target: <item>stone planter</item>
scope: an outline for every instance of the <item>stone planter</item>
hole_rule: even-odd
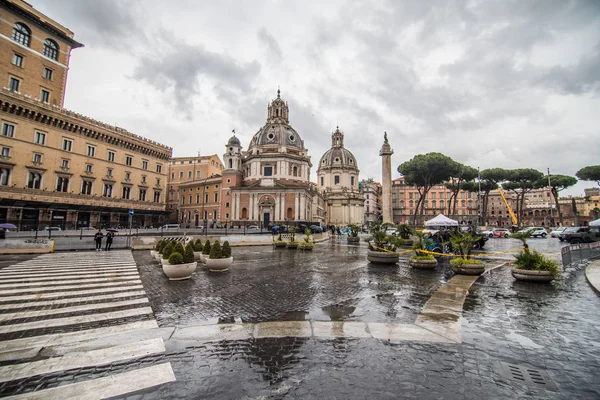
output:
[[[382,252],[378,251],[368,250],[367,257],[368,261],[373,263],[386,264],[396,264],[399,260],[399,255],[395,253],[387,252]]]
[[[286,246],[286,242],[283,242],[275,241],[273,244],[275,248],[285,248]]]
[[[314,246],[312,244],[308,245],[301,245],[303,244],[299,245],[298,249],[302,250],[311,251],[312,251]]]
[[[162,258],[162,254],[161,254],[157,252],[156,252],[154,256],[155,260],[159,262],[160,262],[160,261]]]
[[[200,262],[204,263],[204,258],[202,252],[198,252],[194,251],[194,258],[196,261],[200,261]]]
[[[151,256],[151,257],[155,258],[157,252],[154,250],[150,250]]]
[[[360,237],[357,236],[357,237],[348,236],[347,238],[347,242],[350,243],[356,243],[360,242]]]
[[[549,271],[526,270],[524,269],[512,268],[512,276],[516,279],[521,281],[536,282],[546,283],[550,282],[554,279],[554,275]]]
[[[233,257],[228,257],[230,258],[226,258],[216,259],[206,258],[206,267],[212,272],[224,272],[228,270],[232,263],[233,259]]]
[[[437,260],[420,260],[409,258],[409,265],[414,268],[419,269],[435,269],[437,265]]]
[[[298,247],[298,243],[287,243],[286,246],[289,249],[297,249]]]
[[[465,275],[481,275],[485,270],[485,264],[464,264],[457,266],[451,265],[452,270],[456,273],[458,274]]]
[[[160,262],[163,266],[166,265],[170,265],[169,261],[167,260],[169,259],[160,258]]]
[[[196,270],[197,266],[197,261],[192,263],[187,263],[174,265],[170,264],[166,265],[163,264],[163,271],[167,276],[169,280],[182,280],[191,278],[192,273]]]

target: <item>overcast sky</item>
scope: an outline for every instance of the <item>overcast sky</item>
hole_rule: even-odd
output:
[[[174,156],[222,154],[234,128],[245,148],[266,119],[267,107],[280,85],[282,98],[290,104],[290,122],[304,140],[313,162],[311,177],[315,181],[317,161],[331,145],[331,134],[337,124],[345,134],[345,146],[356,155],[362,178],[381,179],[381,160],[378,154],[386,130],[393,149],[393,178],[398,177],[397,166],[417,154],[438,151],[472,167],[533,168],[546,172],[572,175],[583,166],[600,164],[600,1],[529,0],[467,1],[436,0],[424,1],[238,1],[180,0],[176,2],[156,0],[29,0],[32,5],[75,32],[75,39],[86,45],[72,52],[65,107],[173,147]],[[585,187],[594,187],[594,182],[582,182],[567,193],[582,194]]]

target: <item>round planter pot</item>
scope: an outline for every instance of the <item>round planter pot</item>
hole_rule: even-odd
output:
[[[435,269],[437,265],[437,260],[417,260],[410,258],[409,259],[409,265],[414,268],[419,269]]]
[[[289,249],[297,249],[298,247],[298,243],[287,243],[286,246]]]
[[[284,242],[274,242],[273,244],[275,248],[284,248],[286,247],[286,243]]]
[[[200,261],[200,262],[204,263],[203,259],[204,259],[202,252],[198,252],[194,251],[194,258],[196,261]]]
[[[192,273],[196,270],[197,266],[197,261],[192,263],[188,263],[175,265],[167,264],[169,265],[163,265],[163,271],[169,280],[182,280],[191,278]]]
[[[169,261],[167,260],[169,259],[160,258],[160,262],[163,266],[166,265],[170,265]]]
[[[485,264],[462,264],[464,265],[457,266],[451,265],[452,270],[456,273],[458,274],[465,275],[481,275],[485,270]]]
[[[396,264],[399,260],[399,255],[394,253],[387,252],[383,252],[368,250],[367,257],[368,261],[373,263],[386,264]]]
[[[554,279],[554,275],[549,271],[525,270],[524,269],[512,268],[512,274],[514,278],[521,281],[536,282],[546,283],[550,282]]]
[[[151,257],[155,258],[155,256],[157,252],[154,250],[150,250]]]
[[[228,257],[230,258],[226,258],[216,259],[206,258],[206,267],[212,272],[224,272],[228,270],[232,263],[233,259],[233,257]]]
[[[154,256],[155,260],[159,262],[160,262],[160,261],[162,258],[162,254],[161,254],[157,252],[156,252]]]
[[[360,242],[360,237],[357,236],[357,237],[348,236],[347,238],[347,242],[350,243],[356,243]]]

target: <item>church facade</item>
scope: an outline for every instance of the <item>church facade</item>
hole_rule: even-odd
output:
[[[311,159],[300,135],[289,123],[289,106],[281,99],[279,89],[276,98],[269,104],[266,123],[258,130],[251,140],[247,150],[243,152],[241,142],[235,135],[228,140],[223,158],[225,168],[222,173],[221,217],[235,225],[240,223],[262,225],[283,224],[298,221],[313,221],[312,208],[315,189],[310,182]]]
[[[356,159],[352,153],[344,147],[344,134],[337,128],[332,134],[332,147],[324,153],[319,162],[317,172],[317,187],[323,194],[327,210],[327,223],[336,225],[359,224],[363,223],[364,198],[359,183],[359,170]]]

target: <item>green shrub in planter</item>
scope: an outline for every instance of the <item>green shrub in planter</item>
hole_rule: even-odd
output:
[[[173,251],[176,252],[177,252],[183,255],[184,253],[184,247],[182,243],[183,242],[177,242],[174,247]]]
[[[210,258],[213,259],[218,259],[222,258],[222,251],[220,243],[217,239],[212,245],[211,247],[210,254]]]
[[[159,242],[159,253],[163,254],[162,253],[167,244],[167,241],[163,239],[162,238]]]
[[[172,241],[169,241],[165,246],[162,251],[162,258],[166,259],[170,259],[169,258],[174,249],[174,245]]]
[[[231,257],[231,249],[230,245],[228,241],[224,241],[222,248],[222,258],[227,258]]]
[[[161,246],[164,241],[162,238],[161,240],[157,241],[156,245],[155,246],[154,250],[160,252]]]
[[[173,252],[169,257],[169,264],[174,265],[184,264],[184,258],[181,253],[177,252]]]
[[[204,245],[202,252],[205,255],[209,255],[211,251],[211,245],[209,240],[207,239]]]
[[[197,239],[194,244],[194,251],[198,252],[202,252],[204,247],[200,239]]]
[[[192,244],[191,242],[186,245],[185,250],[183,256],[183,262],[186,263],[193,263],[195,260],[194,253],[194,249]]]
[[[481,265],[485,263],[475,259],[466,258],[458,257],[460,258],[455,258],[450,261],[450,265],[454,266],[471,265]]]
[[[417,261],[434,260],[435,260],[435,257],[433,255],[429,254],[424,254],[426,255],[412,255],[410,258]]]

